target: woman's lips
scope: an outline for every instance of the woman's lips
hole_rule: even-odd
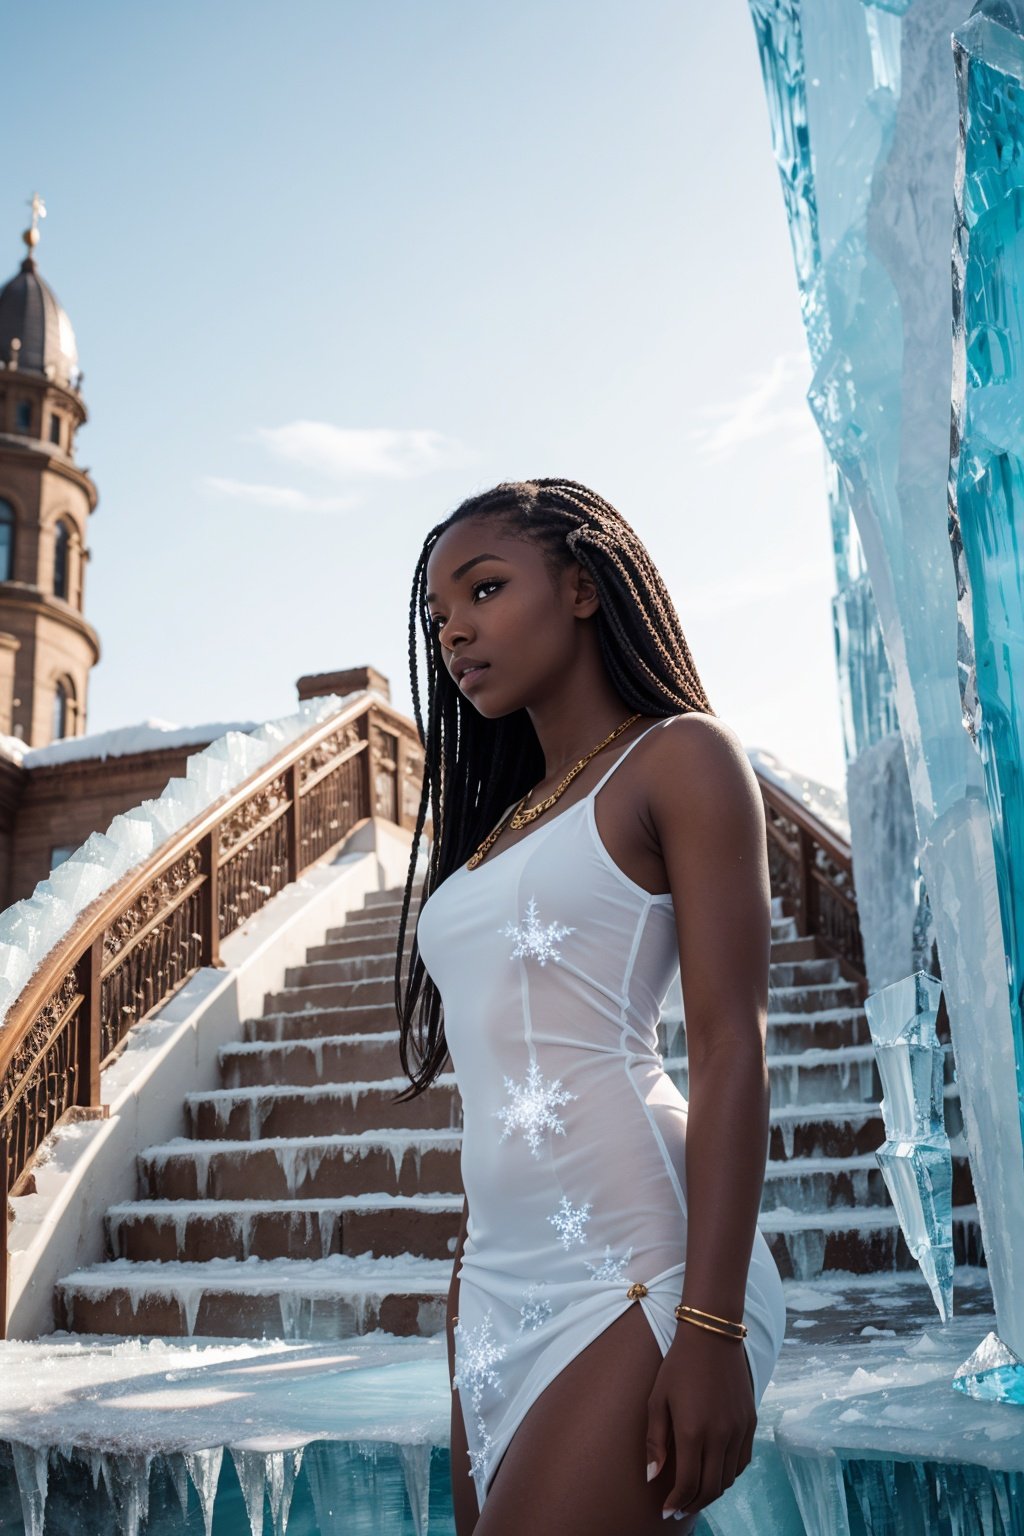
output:
[[[479,677],[489,664],[485,664],[478,667],[472,667],[463,672],[459,680],[459,686],[464,690],[471,685]]]

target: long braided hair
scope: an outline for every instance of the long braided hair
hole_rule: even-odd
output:
[[[546,762],[526,709],[491,721],[481,716],[464,699],[442,659],[426,601],[426,567],[431,550],[448,527],[469,518],[491,518],[499,532],[536,544],[552,577],[576,560],[593,579],[601,604],[594,614],[601,655],[610,680],[631,712],[662,717],[696,711],[713,715],[668,590],[641,540],[615,507],[575,480],[549,479],[502,483],[466,500],[427,533],[414,576],[409,619],[409,665],[415,719],[425,754],[425,772],[401,914],[395,976],[395,998],[400,1027],[399,1058],[411,1084],[393,1100],[401,1103],[423,1092],[443,1070],[448,1054],[439,992],[426,971],[414,937],[407,977],[403,980],[403,959],[420,842],[429,805],[434,835],[421,893],[423,901],[474,852],[505,808],[543,778]],[[425,637],[427,659],[427,725],[424,731],[417,671],[417,623]]]

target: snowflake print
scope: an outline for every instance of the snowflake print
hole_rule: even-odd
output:
[[[521,1321],[518,1332],[533,1331],[540,1327],[552,1315],[552,1303],[546,1298],[538,1299],[538,1294],[544,1287],[544,1282],[530,1284],[523,1294],[523,1304],[520,1310]]]
[[[475,1477],[483,1477],[492,1451],[493,1443],[492,1437],[487,1430],[485,1422],[478,1412],[476,1418],[476,1431],[479,1443],[477,1450],[467,1452],[471,1468],[471,1475]]]
[[[546,927],[540,925],[535,897],[531,896],[527,906],[525,922],[519,925],[510,922],[498,932],[517,941],[510,957],[533,956],[543,967],[549,958],[558,961],[562,958],[555,947],[559,939],[576,930],[553,922]]]
[[[575,1243],[585,1243],[585,1226],[592,1209],[591,1203],[587,1202],[578,1207],[574,1207],[567,1197],[563,1195],[556,1213],[548,1218],[549,1222],[554,1225],[565,1250],[569,1251]]]
[[[631,1245],[620,1257],[615,1257],[610,1246],[606,1245],[602,1262],[598,1266],[584,1260],[586,1267],[591,1273],[591,1278],[596,1281],[614,1281],[618,1282],[626,1278],[627,1267],[634,1251]]]
[[[505,1127],[500,1140],[504,1141],[517,1129],[521,1130],[533,1156],[539,1157],[543,1133],[547,1130],[565,1136],[565,1124],[555,1112],[557,1107],[578,1097],[562,1088],[560,1079],[546,1080],[535,1060],[530,1066],[524,1080],[519,1083],[505,1075],[504,1082],[510,1102],[492,1113],[503,1120]]]
[[[467,1328],[460,1323],[455,1326],[456,1346],[456,1368],[453,1378],[453,1386],[469,1389],[474,1409],[479,1410],[484,1387],[493,1387],[499,1396],[503,1396],[500,1377],[495,1365],[506,1355],[507,1347],[497,1343],[493,1335],[492,1311],[489,1307],[483,1319],[475,1328]]]

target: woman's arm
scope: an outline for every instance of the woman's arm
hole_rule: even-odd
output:
[[[479,1516],[474,1484],[470,1475],[468,1447],[459,1393],[453,1387],[451,1416],[450,1457],[456,1536],[470,1536]],[[458,1271],[462,1256],[468,1226],[468,1198],[464,1202],[448,1298],[446,1325],[449,1377],[452,1382],[455,1372],[454,1327],[458,1317],[459,1293]]]
[[[717,718],[692,714],[658,734],[661,751],[651,776],[650,809],[665,861],[676,913],[687,1047],[689,1108],[686,1143],[687,1245],[682,1301],[694,1307],[736,1321],[741,1320],[767,1158],[770,1096],[765,1050],[771,938],[771,904],[763,800],[747,755],[735,734]],[[757,1416],[743,1343],[680,1321],[651,1398],[651,1456],[660,1471],[670,1434],[676,1448],[676,1480],[665,1507],[694,1511],[717,1499],[749,1462]]]

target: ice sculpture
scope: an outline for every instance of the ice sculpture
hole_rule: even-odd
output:
[[[1024,1017],[1021,994],[1024,977],[1024,784],[1021,765],[1021,730],[1024,701],[1024,566],[1020,544],[1024,511],[1024,312],[1024,250],[1020,220],[1024,195],[1024,114],[1020,98],[1024,77],[1024,39],[979,13],[954,35],[963,137],[957,167],[954,260],[954,443],[950,479],[950,520],[957,562],[960,627],[960,680],[964,721],[980,752],[994,833],[996,866],[1015,1043],[1018,1097],[1024,1117]]]
[[[1024,1154],[1003,943],[999,927],[996,864],[981,761],[963,725],[957,670],[957,588],[946,511],[952,362],[949,266],[959,118],[950,34],[964,21],[965,0],[750,0],[760,51],[814,374],[808,398],[854,522],[884,641],[909,779],[921,870],[927,885],[955,1055],[964,1128],[1000,1335],[1017,1355],[1024,1352],[1024,1242]],[[870,906],[881,885],[870,858],[859,858],[854,826],[854,857],[859,903]]]
[[[952,1315],[953,1289],[952,1155],[944,1121],[944,1047],[935,1030],[942,983],[923,972],[918,972],[867,997],[865,1008],[883,1088],[881,1106],[887,1139],[875,1154],[909,1248],[922,1269],[943,1322]]]

